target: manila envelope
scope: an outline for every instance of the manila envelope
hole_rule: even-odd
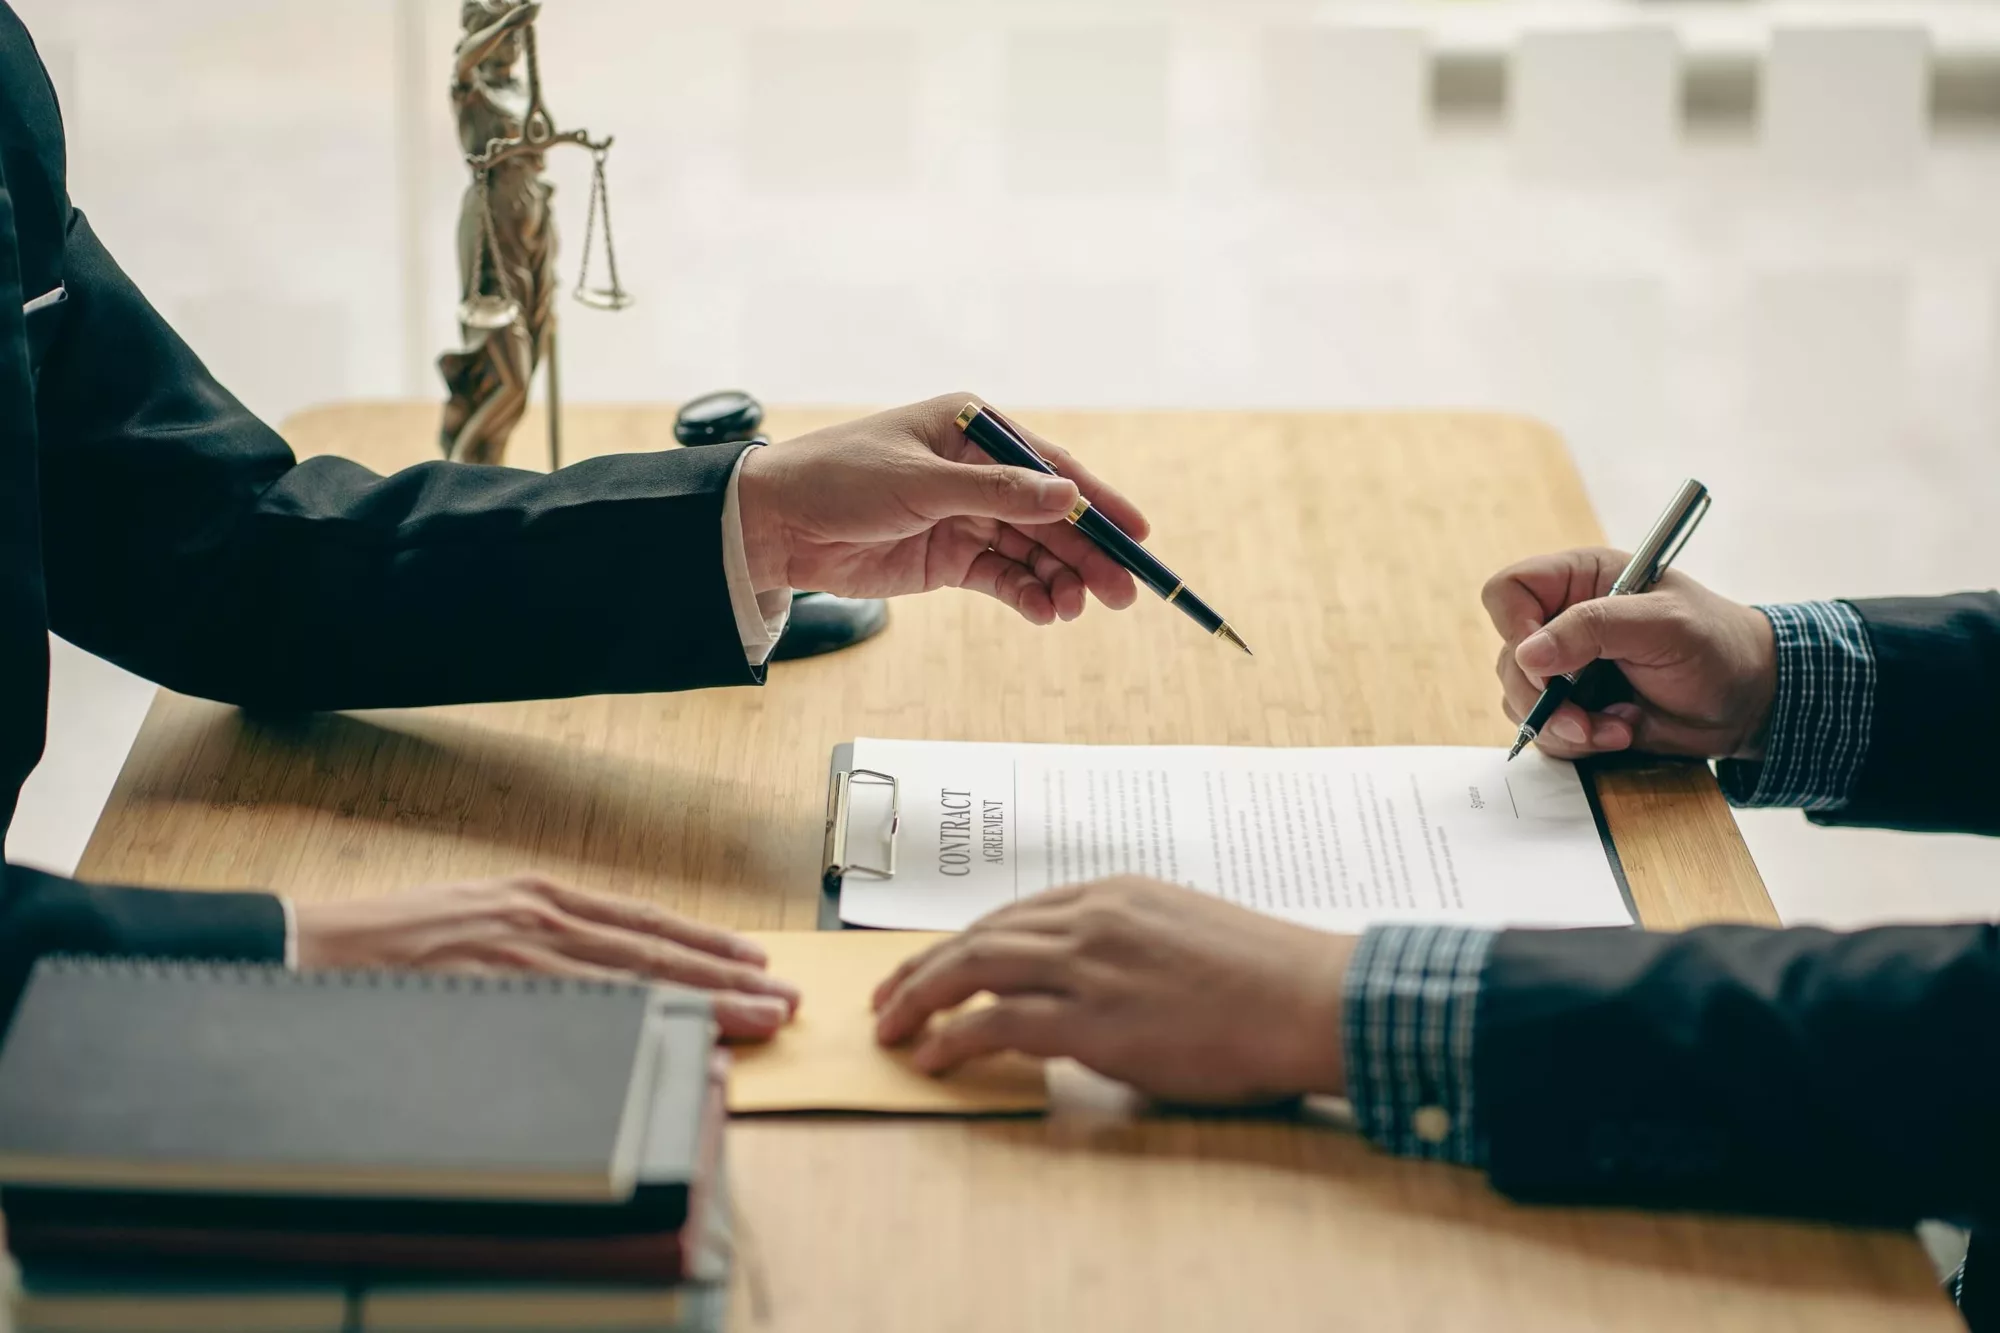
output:
[[[875,986],[905,959],[946,936],[935,933],[847,930],[843,931],[751,933],[768,954],[770,972],[798,984],[803,997],[792,1022],[767,1042],[735,1045],[727,1099],[731,1113],[822,1111],[962,1115],[1042,1111],[1049,1103],[1044,1060],[1011,1053],[973,1060],[944,1078],[934,1078],[912,1067],[908,1049],[884,1049],[875,1041],[871,997]]]

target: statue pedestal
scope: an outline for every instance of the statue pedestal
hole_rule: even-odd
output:
[[[772,655],[773,661],[792,660],[815,656],[845,648],[872,638],[888,626],[887,602],[880,599],[850,599],[824,593],[810,592],[796,595],[787,627]]]

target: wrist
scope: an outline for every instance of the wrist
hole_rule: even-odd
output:
[[[302,971],[360,966],[360,952],[352,947],[351,932],[342,928],[343,904],[336,902],[299,902],[294,905],[292,921],[293,937],[293,966]]]
[[[426,946],[420,920],[413,920],[407,908],[408,898],[378,896],[334,901],[301,902],[296,905],[295,922],[296,967],[299,971],[421,967]]]
[[[760,594],[788,587],[787,571],[790,563],[789,540],[771,464],[772,449],[758,446],[744,453],[737,475],[737,501],[747,566],[754,592]]]
[[[1346,1096],[1344,1024],[1344,994],[1348,969],[1359,939],[1352,935],[1317,936],[1312,950],[1294,974],[1299,986],[1294,1022],[1283,1025],[1293,1039],[1278,1083],[1285,1092]]]

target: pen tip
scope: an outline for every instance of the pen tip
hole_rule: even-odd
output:
[[[1218,635],[1238,647],[1246,654],[1254,657],[1254,653],[1244,640],[1226,623],[1217,631]]]
[[[1516,741],[1507,754],[1506,761],[1511,762],[1521,752],[1528,742],[1529,738],[1523,737],[1516,740]]]

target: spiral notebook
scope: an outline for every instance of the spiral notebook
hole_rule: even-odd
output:
[[[278,967],[57,959],[37,964],[0,1052],[0,1180],[10,1213],[23,1188],[148,1196],[209,1195],[225,1210],[231,1200],[312,1196],[338,1211],[404,1200],[440,1208],[512,1202],[546,1218],[551,1203],[602,1209],[632,1203],[645,1150],[653,1225],[678,1226],[694,1175],[713,1030],[702,997],[636,985],[526,978],[475,978],[393,973],[293,973]],[[662,1061],[685,1073],[682,1096],[661,1093]],[[657,1106],[675,1123],[658,1125]]]

